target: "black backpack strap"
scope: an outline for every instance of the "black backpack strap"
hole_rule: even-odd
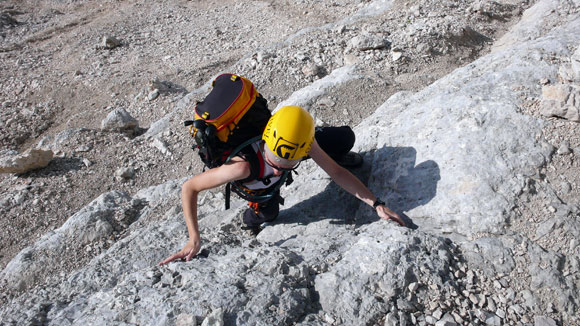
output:
[[[252,149],[250,145],[257,141],[261,139],[261,136],[257,136],[244,142],[235,148],[226,159],[224,162],[224,164],[228,162],[239,153],[243,154],[250,164],[251,173],[249,177],[237,182],[244,182],[252,180],[259,175],[260,171],[260,167],[259,160],[256,154]],[[230,208],[231,186],[231,182],[226,185],[225,190],[225,208],[226,210]]]
[[[231,188],[231,183],[227,183],[226,187],[225,188],[225,210],[227,210],[230,208],[230,204]]]
[[[242,180],[239,180],[239,182],[245,182],[257,179],[260,173],[260,166],[259,159],[257,155],[250,145],[257,141],[261,140],[261,136],[256,136],[244,142],[235,148],[232,152],[227,158],[224,163],[229,162],[232,158],[241,153],[243,154],[245,159],[250,163],[250,169],[251,171],[250,176]]]

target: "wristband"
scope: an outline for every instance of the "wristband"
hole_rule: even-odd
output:
[[[378,198],[377,198],[373,204],[373,208],[375,209],[380,205],[385,205],[385,202]]]

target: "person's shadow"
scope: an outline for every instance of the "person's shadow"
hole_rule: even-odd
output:
[[[405,213],[417,207],[427,204],[436,194],[437,184],[440,179],[440,172],[439,167],[435,161],[429,160],[416,164],[416,150],[411,147],[385,147],[371,153],[361,153],[366,161],[362,167],[351,170],[374,194],[386,202],[388,207],[398,213],[404,220],[407,226],[412,229],[419,228]],[[271,224],[307,224],[314,221],[326,218],[333,219],[332,223],[341,224],[349,224],[355,227],[375,221],[380,219],[370,206],[366,205],[334,183],[332,181],[322,192],[306,200],[286,209],[282,209],[278,218]]]

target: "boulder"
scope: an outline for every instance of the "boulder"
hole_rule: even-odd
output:
[[[104,131],[109,131],[125,133],[132,134],[137,130],[138,126],[138,121],[134,118],[125,110],[121,108],[118,108],[109,113],[105,119],[101,123],[101,129]]]
[[[29,171],[46,167],[51,161],[54,154],[52,150],[36,149],[31,149],[21,154],[15,151],[7,150],[0,152],[0,173],[24,173]]]

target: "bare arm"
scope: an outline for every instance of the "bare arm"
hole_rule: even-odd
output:
[[[315,139],[309,154],[313,159],[338,185],[370,206],[372,206],[377,199],[367,187],[356,177],[346,169],[339,165],[321,149]],[[376,209],[378,216],[387,220],[392,220],[403,226],[405,226],[404,222],[398,214],[388,208],[384,205],[379,205]]]
[[[185,220],[187,227],[189,236],[189,240],[182,250],[167,258],[159,264],[161,265],[166,264],[177,259],[182,259],[191,260],[199,251],[201,247],[201,240],[199,230],[197,215],[197,200],[199,192],[219,186],[235,180],[244,179],[250,175],[250,168],[249,163],[238,158],[234,158],[229,162],[217,168],[208,170],[187,180],[182,187],[181,197]]]

